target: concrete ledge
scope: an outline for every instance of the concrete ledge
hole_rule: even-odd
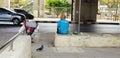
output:
[[[0,54],[0,58],[31,58],[31,40],[30,36],[24,35],[20,35],[20,37],[19,35],[15,41],[14,39],[13,46],[13,50],[10,50],[10,45]]]
[[[54,47],[54,42],[56,34],[55,32],[45,32],[47,33],[42,32],[38,32],[35,36],[36,37],[32,40],[36,43],[40,43],[38,42],[43,41],[53,45]]]
[[[97,34],[99,35],[93,34],[81,34],[79,35],[56,35],[55,44],[56,47],[120,47],[120,37],[115,36],[108,34]]]

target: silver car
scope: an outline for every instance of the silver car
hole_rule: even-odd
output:
[[[18,25],[25,20],[25,16],[23,14],[17,13],[11,10],[4,8],[0,8],[0,21],[6,21],[13,22],[13,24]]]

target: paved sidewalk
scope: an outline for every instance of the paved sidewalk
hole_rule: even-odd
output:
[[[44,37],[40,37],[43,39],[40,39],[40,42],[34,43],[32,43],[32,54],[33,58],[120,58],[120,48],[88,48],[74,47],[53,47],[52,41],[51,40],[52,36],[51,35],[47,35],[46,38],[44,33],[43,35],[40,35]],[[44,45],[44,49],[41,51],[37,51],[35,50],[41,46],[42,45]],[[116,36],[118,36],[117,34]]]
[[[120,58],[120,48],[87,48],[73,47],[47,47],[45,46],[44,50],[40,51],[38,51],[34,50],[38,48],[33,48],[33,52],[32,50],[33,54],[33,58]]]

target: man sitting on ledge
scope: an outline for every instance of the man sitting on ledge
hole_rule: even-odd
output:
[[[60,18],[61,20],[58,21],[57,28],[57,33],[60,34],[68,34],[69,32],[69,23],[66,19],[66,16],[65,15],[61,15]]]

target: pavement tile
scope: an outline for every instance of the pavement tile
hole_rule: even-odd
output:
[[[41,39],[40,42],[37,43],[33,43],[32,46],[32,52],[33,58],[120,58],[120,48],[88,48],[74,47],[52,47],[51,43],[50,45],[51,42],[47,39]],[[90,33],[88,37],[90,36],[93,37],[91,36],[98,37],[102,37],[100,36],[107,37],[112,36],[110,37],[117,36],[119,39],[119,35],[115,34],[117,35],[113,34],[115,35],[110,34],[112,35],[106,34],[102,35],[104,34],[94,34]],[[44,49],[41,51],[36,51],[36,49],[40,47],[40,45],[44,44],[42,45],[44,45]],[[82,33],[82,35],[80,36],[87,37],[84,35],[88,35],[88,33]],[[72,36],[74,36],[73,34]]]

